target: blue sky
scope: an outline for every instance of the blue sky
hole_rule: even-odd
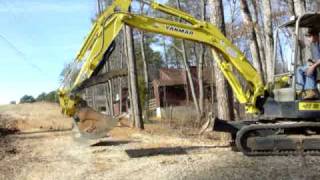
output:
[[[85,37],[91,28],[91,19],[94,15],[96,10],[96,0],[30,0],[26,1],[22,0],[0,0],[0,91],[0,104],[6,104],[13,100],[17,101],[25,94],[36,96],[43,92],[48,92],[55,90],[59,87],[59,75],[65,64],[72,61],[80,48]],[[165,3],[168,0],[156,0],[161,3]],[[134,6],[139,5],[134,2]]]
[[[0,89],[0,104],[6,104],[13,100],[17,101],[25,94],[36,96],[42,92],[48,92],[59,88],[59,75],[65,64],[73,60],[91,26],[91,18],[94,14],[96,5],[94,0],[70,0],[66,1],[48,0],[30,0],[26,1],[20,0],[8,0],[6,1],[0,0],[0,22],[1,26],[0,31]]]
[[[80,48],[85,37],[91,28],[91,19],[94,15],[96,11],[96,0],[30,0],[26,1],[22,0],[0,0],[0,84],[0,104],[6,104],[14,100],[18,102],[21,97],[26,94],[36,97],[43,92],[48,92],[55,90],[59,87],[59,75],[66,63],[72,61]],[[159,0],[163,4],[167,0]]]

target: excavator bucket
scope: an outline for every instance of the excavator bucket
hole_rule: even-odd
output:
[[[89,107],[81,107],[83,108],[78,109],[74,117],[75,123],[82,137],[89,139],[95,139],[105,137],[110,130],[117,126],[118,120],[109,116],[107,116],[96,111]]]

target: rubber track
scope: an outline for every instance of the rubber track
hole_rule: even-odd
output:
[[[268,151],[252,151],[249,149],[245,147],[247,133],[250,133],[254,131],[265,130],[286,129],[295,128],[312,127],[316,127],[320,129],[320,123],[310,122],[297,122],[293,124],[275,123],[277,124],[255,124],[247,126],[238,131],[236,139],[236,145],[238,149],[246,155],[251,156],[287,156],[292,155],[294,156],[303,155],[320,156],[320,143],[319,146],[319,150],[304,150],[298,149],[287,151],[276,151],[272,150]]]

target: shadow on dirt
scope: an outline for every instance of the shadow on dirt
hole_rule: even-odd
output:
[[[14,129],[0,128],[0,138],[2,136],[6,136],[11,134],[15,134],[19,132],[19,130],[18,129]]]
[[[10,155],[14,155],[18,153],[18,151],[13,144],[14,142],[14,140],[7,135],[9,135],[18,133],[20,131],[17,129],[12,129],[4,128],[0,128],[0,161],[6,157]],[[1,167],[0,170],[1,172]]]
[[[167,156],[174,155],[183,155],[188,154],[188,152],[196,150],[203,150],[213,148],[227,148],[231,146],[196,146],[184,147],[178,146],[176,147],[172,147],[154,148],[147,148],[139,149],[125,150],[129,157],[132,158],[137,158],[153,156],[162,155],[169,155]]]
[[[95,144],[91,145],[91,147],[104,146],[117,146],[119,145],[131,143],[133,141],[103,141],[99,142]]]

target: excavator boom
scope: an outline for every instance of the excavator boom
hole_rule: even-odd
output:
[[[76,58],[76,62],[83,63],[74,81],[70,84],[60,89],[60,103],[65,113],[71,115],[75,112],[75,104],[77,104],[77,94],[74,94],[74,90],[78,88],[86,80],[91,78],[96,69],[103,60],[105,53],[110,47],[124,25],[127,25],[143,31],[156,33],[177,38],[189,40],[206,44],[212,48],[213,57],[216,62],[231,86],[237,99],[242,103],[246,105],[246,111],[250,113],[259,113],[259,108],[256,106],[258,98],[264,96],[265,87],[258,73],[255,69],[249,62],[241,51],[235,46],[212,24],[196,19],[188,14],[179,10],[153,2],[149,2],[150,7],[168,14],[185,20],[187,23],[178,22],[161,18],[154,18],[146,16],[133,14],[128,11],[132,0],[115,0],[113,4],[105,11],[101,15],[94,24],[93,27]],[[250,88],[245,92],[232,70],[237,70],[248,83]]]

